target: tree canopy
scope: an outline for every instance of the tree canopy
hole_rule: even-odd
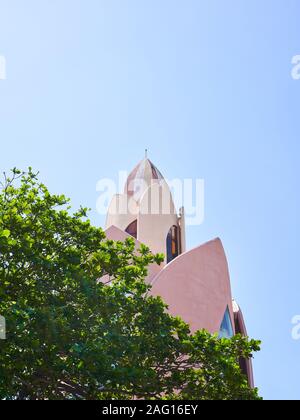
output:
[[[6,340],[0,340],[0,399],[126,399],[136,398],[151,399],[259,399],[257,389],[251,389],[239,366],[240,358],[250,358],[259,348],[259,342],[238,336],[231,339],[219,339],[205,331],[191,333],[188,325],[179,318],[170,316],[162,299],[151,295],[151,287],[145,281],[149,264],[162,262],[163,255],[153,255],[144,244],[136,252],[134,240],[128,239],[124,243],[107,240],[102,229],[92,226],[87,217],[87,209],[83,208],[72,214],[68,199],[60,195],[52,195],[31,169],[24,173],[15,168],[9,176],[4,175],[0,193],[0,315],[5,316],[7,331]],[[98,280],[107,275],[111,281],[108,285]]]

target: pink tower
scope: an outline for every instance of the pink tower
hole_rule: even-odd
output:
[[[230,337],[238,333],[247,337],[247,333],[242,313],[236,302],[232,300],[231,287],[227,259],[220,239],[215,239],[190,250],[186,251],[184,208],[177,214],[169,186],[160,172],[149,159],[145,158],[134,169],[128,177],[123,194],[118,194],[114,196],[108,210],[106,225],[106,234],[109,239],[122,240],[131,236],[135,238],[137,248],[142,243],[148,245],[153,253],[163,253],[166,261],[160,266],[152,265],[149,269],[147,280],[152,286],[152,293],[161,296],[168,306],[170,314],[181,317],[190,325],[192,332],[203,328],[212,333],[217,333],[221,337]],[[250,360],[241,361],[241,368],[247,376],[250,386],[254,387],[252,364]]]

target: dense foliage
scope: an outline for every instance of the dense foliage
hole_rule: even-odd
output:
[[[52,195],[31,170],[23,174],[15,169],[10,177],[4,177],[0,193],[0,314],[6,318],[8,339],[0,341],[0,399],[126,399],[131,398],[218,399],[258,399],[257,390],[250,389],[239,367],[239,357],[249,358],[259,347],[259,343],[239,336],[220,340],[204,331],[191,335],[188,327],[181,319],[172,317],[166,311],[166,306],[160,298],[151,296],[150,287],[144,281],[149,263],[161,263],[162,255],[153,255],[145,245],[135,252],[134,241],[129,239],[124,243],[107,240],[102,230],[93,226],[86,218],[86,208],[72,215],[68,200],[63,196]],[[98,279],[109,275],[109,285]]]

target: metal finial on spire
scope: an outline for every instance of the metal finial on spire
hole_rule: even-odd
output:
[[[145,149],[145,159],[149,158],[148,157],[148,149]]]

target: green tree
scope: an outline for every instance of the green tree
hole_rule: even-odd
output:
[[[149,263],[161,264],[162,255],[153,255],[145,245],[136,253],[133,239],[128,239],[124,243],[107,240],[102,230],[92,226],[86,217],[87,210],[83,208],[73,214],[65,197],[50,194],[31,169],[25,173],[14,169],[10,177],[4,177],[0,194],[0,314],[6,318],[8,339],[0,341],[0,399],[130,399],[135,396],[140,398],[191,399],[258,399],[257,390],[250,389],[239,367],[239,357],[250,358],[259,348],[259,343],[239,336],[220,340],[204,331],[192,335],[187,324],[180,319],[169,315],[161,298],[151,296],[150,287],[144,281]],[[109,275],[110,284],[98,280]]]

